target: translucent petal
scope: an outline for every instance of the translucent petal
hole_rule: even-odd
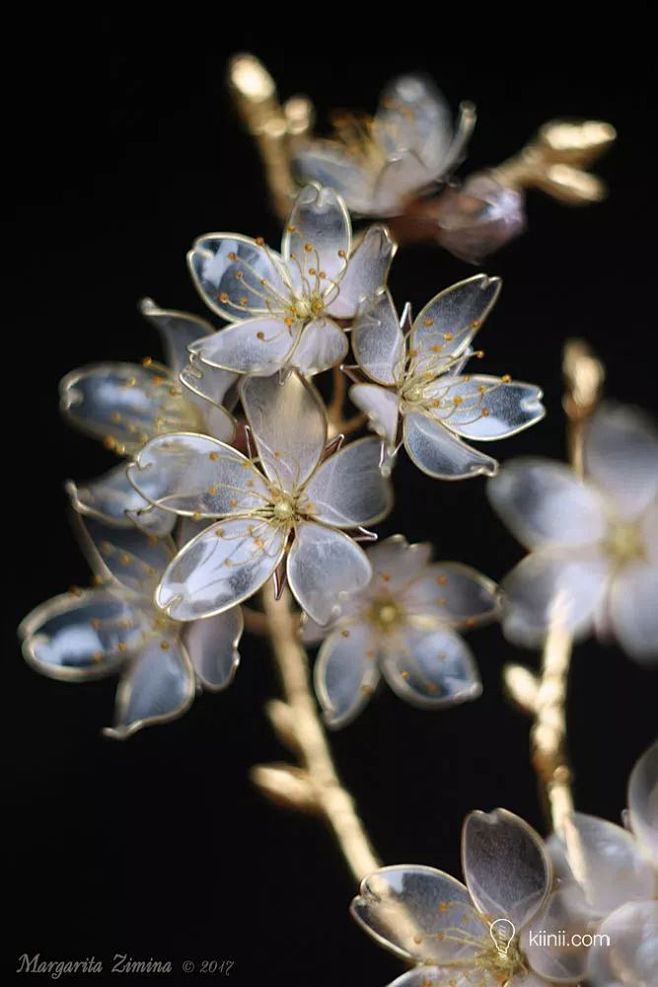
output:
[[[370,428],[384,440],[385,449],[388,455],[392,454],[396,448],[398,431],[400,399],[397,393],[374,384],[358,384],[351,387],[349,393],[350,399],[361,411],[365,412],[368,418]]]
[[[582,944],[583,938],[590,933],[592,916],[587,906],[581,890],[576,884],[571,883],[560,887],[550,895],[545,906],[540,913],[534,916],[531,925],[522,932],[521,946],[531,968],[543,978],[539,983],[576,983],[585,975],[589,948]]]
[[[161,336],[165,353],[165,362],[175,375],[179,374],[186,365],[188,357],[187,347],[201,337],[215,333],[214,327],[207,321],[193,314],[172,310],[161,309],[151,298],[142,298],[139,304],[140,311],[156,328]]]
[[[283,234],[282,243],[282,256],[292,269],[297,266],[306,277],[309,267],[325,273],[324,283],[330,288],[330,282],[339,280],[345,270],[351,247],[351,225],[348,212],[343,201],[335,191],[310,183],[298,193]]]
[[[314,671],[314,679],[316,694],[322,708],[325,720],[330,727],[339,728],[352,721],[367,703],[379,680],[377,664],[377,653],[369,624],[352,622],[338,627],[324,642],[319,652]]]
[[[153,436],[164,432],[197,428],[198,416],[193,405],[183,397],[180,384],[165,368],[153,365],[147,367],[125,363],[105,363],[90,365],[67,375],[60,383],[61,408],[65,415],[83,431],[104,439],[120,454],[132,453]]]
[[[450,480],[464,479],[484,474],[490,476],[495,475],[498,465],[495,460],[463,443],[443,426],[424,415],[414,412],[405,415],[403,433],[405,449],[412,460],[423,472],[438,478]]]
[[[240,660],[238,645],[243,632],[244,624],[241,608],[235,607],[213,617],[188,623],[183,630],[183,642],[199,679],[205,688],[215,691],[225,688],[232,682]]]
[[[584,457],[586,473],[612,501],[617,511],[624,517],[636,517],[658,496],[658,435],[654,423],[635,408],[613,404],[604,404],[591,419],[585,434]]]
[[[341,528],[352,528],[377,522],[387,515],[392,506],[392,491],[390,483],[380,471],[381,447],[380,441],[372,436],[351,443],[332,455],[318,468],[305,489],[304,508],[320,521]]]
[[[291,285],[285,281],[286,273],[280,255],[265,245],[242,235],[227,233],[211,233],[198,238],[188,254],[188,263],[195,286],[206,303],[216,313],[231,322],[258,315],[267,316],[284,310],[289,302]]]
[[[72,481],[67,481],[66,488],[75,510],[85,516],[93,517],[111,525],[132,528],[136,525],[141,529],[159,536],[170,534],[176,522],[175,515],[155,508],[137,492],[128,479],[126,464],[121,464],[100,477],[78,486]],[[152,477],[148,489],[155,490]]]
[[[388,985],[388,987],[444,987],[446,982],[445,977],[445,971],[438,967],[423,964],[403,974]],[[454,980],[454,987],[464,987],[467,983],[466,979],[460,976]]]
[[[173,557],[174,545],[170,538],[161,539],[134,528],[122,528],[105,525],[92,517],[78,519],[85,550],[93,570],[102,579],[111,578],[126,588],[146,597],[146,607],[151,606],[152,595],[162,573]]]
[[[506,463],[498,475],[487,484],[487,495],[493,507],[518,540],[530,548],[545,546],[558,547],[575,547],[594,544],[604,538],[607,528],[603,504],[596,490],[590,485],[579,480],[575,473],[565,465],[541,459],[519,458]]]
[[[418,75],[405,75],[392,80],[382,92],[379,107],[373,123],[373,136],[388,157],[397,156],[400,152],[411,150],[417,153],[421,160],[431,169],[438,169],[450,146],[452,135],[451,114],[444,97],[429,78]]]
[[[540,837],[530,826],[517,816],[503,809],[497,809],[490,813],[478,811],[469,814],[464,823],[462,835],[462,864],[466,883],[476,907],[485,915],[508,918],[515,926],[517,933],[533,918],[546,901],[552,879],[552,867]]]
[[[245,513],[266,506],[271,500],[268,488],[262,476],[249,460],[235,449],[207,436],[189,433],[181,433],[157,437],[141,449],[135,461],[128,469],[129,480],[141,494],[157,506],[184,515],[211,518],[229,514]]]
[[[348,341],[344,331],[334,322],[327,318],[320,318],[308,323],[303,330],[298,343],[290,358],[290,362],[303,374],[311,375],[338,365],[344,360],[348,350]]]
[[[628,803],[630,814],[630,822],[634,833],[651,854],[655,864],[658,860],[658,740],[639,758],[634,767],[629,780]]]
[[[312,142],[296,154],[294,160],[295,169],[303,180],[314,182],[333,189],[343,197],[349,210],[366,215],[370,210],[371,200],[371,177],[367,169],[361,166],[360,162],[350,155],[338,144],[328,140],[318,140]]]
[[[488,927],[474,909],[466,888],[459,881],[444,873],[429,867],[417,865],[383,867],[362,881],[359,896],[354,899],[351,906],[352,915],[365,930],[382,945],[406,959],[412,959],[418,962],[451,962],[459,959],[466,962],[477,953],[477,946],[465,941],[467,937],[490,941]]]
[[[431,415],[463,438],[487,441],[508,437],[540,421],[545,415],[545,410],[541,402],[542,391],[534,385],[515,382],[505,382],[495,377],[480,375],[454,376],[442,376],[431,389],[433,398]]]
[[[128,654],[141,644],[149,621],[149,616],[132,606],[118,594],[106,587],[60,595],[40,605],[24,619],[19,629],[25,659],[41,673],[56,679],[79,681],[103,677],[115,672],[124,662]]]
[[[388,633],[383,643],[382,671],[390,687],[403,699],[414,705],[430,709],[442,708],[477,698],[482,692],[480,678],[471,652],[459,636],[447,628],[429,630],[412,626],[406,626]]]
[[[403,605],[406,613],[437,619],[454,625],[470,627],[493,618],[498,614],[500,605],[500,594],[496,584],[471,567],[453,562],[442,562],[426,566],[405,589],[400,601]]]
[[[294,343],[294,335],[281,319],[263,316],[246,320],[226,327],[213,335],[202,340],[195,350],[198,360],[210,366],[239,373],[272,374],[284,365]]]
[[[199,398],[214,405],[221,406],[225,401],[229,389],[234,385],[238,378],[238,374],[203,364],[196,350],[187,353],[188,360],[178,376],[185,388]],[[203,339],[195,342],[202,346]]]
[[[342,532],[311,522],[299,522],[296,526],[295,539],[287,559],[287,576],[290,587],[301,607],[319,624],[325,624],[339,612],[340,598],[341,593],[356,593],[367,585],[371,576],[371,568],[364,551],[350,538]]]
[[[413,374],[434,370],[438,372],[451,360],[463,352],[477,333],[496,301],[502,284],[499,278],[490,278],[482,273],[455,284],[438,294],[423,308],[414,321],[410,337]]]
[[[372,592],[376,594],[379,588],[385,589],[397,598],[412,581],[419,577],[431,559],[432,547],[428,542],[409,545],[404,537],[398,534],[378,542],[366,551],[373,569]]]
[[[402,373],[404,361],[404,339],[394,304],[389,291],[382,291],[360,310],[352,328],[352,343],[355,356],[360,366],[369,377],[379,383],[391,385],[398,381]]]
[[[574,877],[582,888],[591,912],[602,918],[625,902],[632,900],[644,900],[653,897],[655,885],[655,877],[650,861],[641,853],[639,845],[632,835],[621,827],[602,819],[581,813],[574,813],[565,820],[564,833],[568,864]]]
[[[105,735],[118,739],[125,739],[143,727],[170,721],[178,717],[190,707],[195,693],[195,682],[193,669],[183,647],[175,636],[156,636],[149,641],[132,660],[121,680],[117,691],[114,726],[103,731]]]
[[[435,179],[435,173],[422,162],[415,151],[404,151],[395,158],[384,163],[378,173],[373,187],[371,213],[383,218],[396,216],[404,211],[409,199],[415,198],[420,192],[431,187]]]
[[[598,939],[589,951],[588,962],[588,983],[595,987],[651,987],[655,982],[655,973],[658,968],[658,900],[639,903],[628,903],[611,914],[598,929]]]
[[[612,582],[609,601],[609,615],[614,635],[628,655],[639,662],[654,665],[658,663],[658,565],[651,565],[641,562],[635,562],[627,565],[616,575]]]
[[[287,532],[267,522],[243,518],[234,518],[212,525],[185,545],[168,567],[156,592],[156,603],[175,620],[186,621],[213,616],[235,606],[255,593],[273,573],[283,556]]]
[[[641,521],[641,534],[644,552],[648,560],[654,565],[658,565],[658,499],[645,513]]]
[[[335,317],[344,318],[354,318],[361,302],[373,296],[386,285],[390,266],[396,247],[391,238],[386,227],[379,225],[373,225],[368,228],[351,254],[346,272],[340,281],[338,296],[328,307],[328,312]]]
[[[251,428],[263,469],[270,480],[289,492],[300,486],[314,471],[323,453],[327,438],[327,422],[323,403],[316,390],[295,373],[290,373],[283,383],[277,375],[267,378],[247,378],[242,384],[241,397],[244,410]]]
[[[513,642],[530,647],[536,647],[542,643],[551,623],[565,628],[576,637],[584,636],[590,629],[593,615],[603,598],[608,580],[608,562],[602,554],[590,553],[580,558],[566,556],[561,558],[533,552],[512,570],[501,584],[505,595],[503,629],[506,637]]]

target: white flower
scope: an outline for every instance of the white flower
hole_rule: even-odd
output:
[[[324,460],[327,442],[327,419],[322,401],[311,385],[293,371],[282,384],[277,374],[270,378],[248,377],[241,384],[241,401],[254,439],[261,468],[230,446],[209,437],[189,433],[173,434],[152,439],[140,452],[127,472],[138,493],[157,507],[183,516],[216,521],[183,548],[166,570],[156,592],[156,603],[174,619],[187,620],[222,612],[254,594],[276,571],[285,559],[288,585],[304,610],[321,624],[331,619],[341,591],[356,592],[368,583],[372,571],[364,551],[343,531],[378,521],[391,509],[391,489],[379,471],[379,442],[373,438],[357,440]]]
[[[532,938],[540,930],[557,928],[556,922],[565,922],[561,929],[571,934],[587,927],[581,916],[566,910],[565,902],[575,892],[572,884],[552,891],[552,864],[539,835],[518,816],[499,808],[490,813],[474,812],[465,819],[462,836],[462,865],[466,886],[446,873],[426,866],[408,865],[385,867],[365,878],[352,905],[352,914],[365,930],[380,943],[416,967],[395,980],[389,987],[539,987],[555,982],[574,983],[582,977],[588,950],[557,947],[546,948]]]
[[[475,124],[475,110],[471,104],[462,103],[457,127],[453,133],[450,111],[443,97],[430,80],[419,76],[409,75],[396,78],[383,91],[377,113],[373,120],[344,114],[337,125],[337,140],[315,140],[296,155],[294,163],[303,179],[311,179],[333,188],[343,196],[349,209],[358,214],[384,217],[400,215],[409,200],[447,178],[464,157],[465,147]]]
[[[310,184],[299,192],[284,230],[280,255],[262,241],[237,234],[214,233],[199,237],[187,257],[196,288],[211,309],[233,324],[191,346],[191,352],[204,364],[246,374],[270,375],[282,368],[294,367],[304,374],[314,374],[340,363],[348,351],[347,337],[334,318],[353,318],[359,303],[385,285],[394,247],[384,226],[370,227],[352,254],[351,223],[343,200],[331,190]]]
[[[595,987],[646,987],[654,982],[658,967],[658,742],[655,742],[636,763],[629,780],[627,818],[631,832],[605,820],[577,812],[567,818],[562,839],[553,836],[550,842],[559,872],[565,879],[577,881],[583,891],[588,909],[597,923],[598,936],[590,952],[588,967],[588,983]]]
[[[325,628],[318,628],[310,622],[303,628],[306,641],[324,639],[315,668],[315,688],[327,722],[333,727],[343,726],[361,711],[378,683],[381,673],[394,691],[403,699],[424,708],[441,708],[475,698],[481,694],[481,683],[473,657],[456,630],[473,626],[496,615],[499,606],[496,585],[469,567],[450,562],[430,564],[431,546],[427,544],[408,545],[402,536],[397,535],[369,549],[367,553],[373,572],[372,580],[367,587],[342,602],[340,616]]]
[[[504,580],[508,603],[503,629],[511,640],[531,647],[539,645],[554,620],[575,636],[583,636],[594,627],[602,636],[612,632],[626,652],[637,661],[651,663],[658,657],[658,435],[652,423],[634,409],[617,405],[603,405],[588,425],[584,441],[585,481],[564,464],[538,459],[520,459],[507,464],[487,490],[492,504],[516,536],[532,551]]]
[[[158,539],[136,529],[110,528],[93,519],[86,519],[82,527],[82,542],[97,580],[102,584],[88,590],[74,590],[44,603],[24,619],[19,631],[26,660],[41,673],[58,680],[84,682],[119,673],[114,725],[103,733],[122,740],[144,726],[171,720],[181,715],[193,702],[196,682],[211,690],[223,689],[231,683],[239,662],[237,648],[244,624],[239,606],[212,618],[180,626],[155,608],[152,594],[162,573],[176,551],[171,539]]]
[[[358,383],[349,390],[352,401],[368,414],[372,427],[382,436],[390,464],[400,444],[399,432],[402,421],[402,441],[413,463],[429,475],[444,479],[462,479],[480,474],[495,475],[498,462],[462,442],[461,438],[488,441],[507,437],[540,421],[544,414],[540,388],[508,379],[460,372],[471,354],[470,344],[497,299],[501,281],[481,274],[456,284],[434,297],[417,316],[405,337],[389,293],[385,290],[363,308],[353,327],[352,344],[359,366],[374,383]],[[411,321],[406,309],[401,324]]]
[[[162,337],[168,368],[147,358],[142,364],[111,362],[90,365],[66,375],[60,385],[61,407],[66,417],[81,430],[103,440],[105,445],[120,455],[131,455],[153,436],[175,430],[187,429],[206,433],[229,443],[234,436],[235,423],[221,402],[237,378],[235,374],[206,368],[204,372],[188,361],[188,346],[202,334],[214,334],[213,326],[191,314],[159,308],[151,299],[142,299],[141,312],[156,326]],[[134,523],[158,535],[171,532],[174,521],[170,515],[154,510],[128,483],[124,467],[120,465],[101,477],[80,486],[69,481],[67,488],[77,511],[111,524],[133,528]]]

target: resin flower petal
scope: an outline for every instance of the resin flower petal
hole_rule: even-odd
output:
[[[432,709],[442,708],[477,698],[483,692],[479,675],[470,650],[459,636],[446,628],[429,630],[409,626],[402,628],[389,636],[384,645],[381,667],[387,682],[396,694],[414,705]]]
[[[350,388],[349,395],[354,405],[367,415],[371,429],[383,439],[385,452],[389,458],[394,454],[396,446],[398,430],[400,401],[396,393],[374,384],[357,384]],[[382,466],[386,465],[385,461]]]
[[[655,981],[655,973],[658,968],[658,901],[646,901],[626,904],[611,914],[598,928],[598,939],[590,951],[588,959],[588,982],[594,987],[650,987]]]
[[[93,517],[109,525],[132,528],[136,525],[142,529],[158,536],[169,534],[173,529],[177,519],[169,512],[154,508],[149,500],[142,497],[129,481],[126,466],[122,463],[96,479],[77,485],[72,481],[67,481],[66,490],[76,511],[85,516]],[[149,496],[157,496],[152,477],[144,480],[144,489],[149,490]]]
[[[325,291],[342,276],[346,267],[346,261],[351,249],[351,225],[348,212],[342,199],[332,189],[309,183],[298,194],[284,230],[282,242],[282,256],[292,270],[297,269],[301,281],[312,279],[316,276],[310,272],[309,268],[316,270],[322,287]]]
[[[285,365],[295,343],[295,336],[291,328],[287,327],[281,320],[267,316],[261,316],[230,325],[208,337],[205,337],[195,345],[194,353],[201,362],[213,367],[242,374],[248,373],[270,376]]]
[[[541,401],[542,392],[537,386],[483,375],[451,376],[447,375],[438,379],[435,385],[427,389],[426,393],[435,407],[431,413],[434,418],[462,438],[481,441],[489,441],[508,437],[539,422],[546,413]]]
[[[299,521],[296,527],[295,538],[287,560],[287,575],[291,590],[303,609],[319,624],[326,624],[338,611],[341,594],[355,593],[367,585],[371,577],[371,566],[363,549],[341,531],[308,521]]]
[[[327,725],[336,728],[341,727],[352,721],[367,703],[379,680],[379,671],[377,666],[375,644],[368,626],[358,623],[352,623],[335,631],[326,638],[320,650],[314,669],[314,678],[316,693],[320,702]]]
[[[586,474],[612,502],[618,515],[623,518],[635,518],[658,497],[658,433],[653,423],[637,409],[621,405],[606,403],[593,416],[586,429],[583,454]]]
[[[185,545],[166,570],[156,592],[156,604],[174,620],[187,621],[214,616],[235,606],[255,593],[272,575],[284,556],[286,532],[268,521],[246,518],[235,518],[213,524]]]
[[[387,385],[396,384],[402,371],[405,357],[404,348],[404,337],[390,293],[386,291],[382,291],[360,310],[352,328],[352,344],[357,361],[370,378],[376,382]]]
[[[615,578],[610,591],[609,608],[609,617],[614,635],[629,656],[641,663],[654,664],[658,661],[658,565],[649,565],[642,562],[635,562],[627,565]]]
[[[434,609],[437,620],[454,626],[471,627],[496,617],[500,608],[500,593],[496,584],[473,568],[458,563],[445,562],[428,565],[405,590],[405,602],[407,614],[421,616],[427,621],[429,615]]]
[[[559,884],[556,890],[550,894],[545,906],[532,918],[532,928],[526,926],[520,937],[523,952],[531,969],[540,976],[539,984],[578,983],[585,976],[588,958],[588,937],[591,933],[592,917],[581,890],[576,883]],[[541,929],[541,936],[536,934]]]
[[[414,463],[424,472],[433,477],[449,480],[465,479],[478,475],[494,476],[499,468],[496,460],[472,448],[450,433],[445,427],[424,414],[414,412],[404,415],[403,439],[406,451]]]
[[[136,593],[147,596],[152,594],[163,571],[172,559],[174,549],[173,540],[149,536],[135,528],[122,528],[105,525],[94,519],[80,517],[79,522],[79,532],[92,570],[102,580],[111,579]]]
[[[632,831],[651,854],[654,862],[658,862],[658,740],[639,758],[629,778],[628,801]]]
[[[483,914],[497,918],[508,918],[518,930],[522,929],[545,903],[551,886],[552,867],[541,840],[532,828],[517,816],[503,809],[497,809],[490,813],[474,812],[465,819],[462,840],[462,865],[467,886],[475,904]]]
[[[232,682],[238,667],[240,659],[238,645],[243,632],[244,622],[240,607],[235,607],[215,616],[185,624],[182,640],[194,667],[197,677],[205,688],[216,691],[226,688]]]
[[[307,323],[299,338],[291,357],[295,366],[302,374],[313,375],[342,363],[347,353],[349,346],[345,333],[333,320],[323,317]]]
[[[315,472],[305,490],[309,512],[318,520],[339,528],[352,528],[375,523],[387,515],[392,506],[392,492],[389,482],[382,476],[380,468],[381,450],[379,441],[375,437],[357,440],[328,458]]]
[[[360,303],[376,294],[387,282],[390,265],[396,248],[385,226],[373,225],[368,228],[351,253],[347,269],[340,281],[339,292],[336,298],[328,306],[329,313],[338,318],[353,318],[357,313]]]
[[[214,334],[214,327],[206,320],[188,313],[160,308],[151,298],[142,298],[139,303],[139,309],[146,319],[156,327],[162,339],[165,352],[165,362],[175,375],[180,374],[187,364],[188,354],[188,346],[201,337]]]

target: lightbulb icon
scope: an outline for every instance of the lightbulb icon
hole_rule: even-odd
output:
[[[501,956],[506,957],[512,941],[516,932],[515,926],[508,918],[499,918],[490,923],[489,930],[491,938],[498,952]]]

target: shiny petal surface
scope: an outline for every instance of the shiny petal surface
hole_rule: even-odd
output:
[[[372,189],[371,210],[372,214],[382,218],[392,217],[404,212],[409,200],[415,198],[419,192],[432,188],[435,178],[434,172],[425,165],[414,151],[405,151],[385,163],[376,175],[376,179]]]
[[[355,356],[361,368],[375,382],[387,385],[393,385],[400,379],[404,362],[404,338],[399,322],[397,313],[389,291],[383,291],[378,293],[370,302],[360,309],[352,328],[352,343]]]
[[[507,918],[514,924],[518,932],[533,918],[546,901],[552,879],[552,869],[550,860],[537,833],[519,817],[503,809],[497,809],[490,813],[478,811],[471,813],[465,820],[462,835],[462,863],[465,880],[475,905],[484,915]]]
[[[323,293],[331,288],[331,282],[339,280],[345,271],[351,247],[351,225],[348,212],[342,199],[333,189],[309,184],[298,193],[286,226],[282,241],[282,256],[292,269],[296,267],[304,280],[309,278],[309,268],[322,272],[321,287]],[[315,276],[310,275],[312,282]]]
[[[501,288],[501,280],[479,274],[454,285],[438,294],[423,308],[414,321],[410,336],[411,362],[414,373],[427,372],[431,370],[439,371],[465,350],[480,328],[495,303]]]
[[[608,563],[603,555],[592,554],[581,558],[568,557],[560,558],[534,552],[512,570],[502,582],[502,588],[505,594],[503,629],[506,637],[513,642],[529,647],[541,644],[551,624],[564,627],[576,637],[586,634],[590,629],[593,615],[604,596],[608,578]]]
[[[165,353],[165,362],[175,375],[179,375],[187,363],[188,356],[187,347],[197,339],[214,333],[214,327],[204,319],[192,314],[173,310],[162,309],[151,298],[142,298],[139,304],[139,309],[146,319],[155,326],[161,337]]]
[[[312,321],[306,325],[302,332],[297,345],[290,357],[290,361],[303,375],[311,375],[341,364],[348,351],[348,341],[344,331],[334,322],[327,318],[320,318]]]
[[[613,404],[604,404],[592,418],[585,433],[584,458],[586,474],[611,501],[619,515],[628,518],[638,516],[658,495],[658,434],[654,423],[639,410],[631,407]]]
[[[174,547],[171,539],[161,539],[134,528],[122,528],[106,525],[92,518],[80,518],[79,525],[86,554],[96,575],[105,580],[111,578],[126,588],[146,597],[146,607],[151,606],[150,599],[162,573],[173,557]]]
[[[290,373],[283,383],[277,374],[268,378],[249,378],[244,381],[241,388],[242,404],[252,432],[263,469],[272,482],[287,491],[292,491],[305,482],[315,469],[323,453],[327,438],[327,423],[323,402],[315,389],[295,373]]]
[[[367,171],[338,144],[328,140],[311,141],[309,146],[302,148],[295,156],[294,161],[295,169],[303,180],[314,182],[333,189],[342,196],[350,211],[366,215],[370,211],[372,182]]]
[[[495,377],[480,375],[454,376],[441,376],[432,390],[433,397],[431,414],[440,422],[463,438],[481,441],[489,441],[508,437],[535,424],[545,416],[545,410],[541,402],[542,391],[534,385],[515,382],[507,382]]]
[[[639,844],[630,833],[621,827],[602,819],[581,813],[574,813],[565,820],[564,835],[568,863],[573,876],[582,888],[588,904],[594,914],[602,918],[627,901],[634,900],[645,900],[654,896],[655,876],[649,859],[641,853]]]
[[[397,596],[404,592],[413,581],[420,576],[431,559],[432,547],[429,543],[408,544],[404,536],[398,534],[378,542],[366,550],[373,569],[372,589],[375,594],[380,587],[385,588],[393,595]]]
[[[121,596],[109,589],[99,588],[60,595],[39,606],[24,619],[19,629],[25,659],[40,672],[52,678],[73,681],[82,681],[103,677],[115,672],[142,642],[148,623],[148,615],[130,605]]]
[[[301,607],[319,624],[325,624],[338,613],[341,593],[352,594],[364,588],[370,580],[371,568],[364,551],[350,538],[342,532],[311,522],[299,522],[296,527],[296,536],[287,561],[287,574],[290,587]]]
[[[268,522],[237,518],[212,525],[184,546],[167,569],[156,592],[156,604],[176,620],[187,621],[210,617],[228,610],[254,594],[273,573],[283,556],[286,533]]]
[[[626,566],[613,578],[609,602],[609,615],[613,633],[622,647],[630,657],[641,663],[652,665],[658,664],[658,564],[651,565],[637,561]]]
[[[482,692],[481,680],[471,653],[459,635],[447,629],[425,629],[409,626],[388,634],[383,645],[382,671],[390,687],[403,699],[417,706],[430,709],[446,707],[477,698]]]
[[[269,375],[284,366],[293,346],[295,337],[283,320],[265,316],[250,319],[228,326],[211,336],[205,338],[194,348],[197,359],[209,366],[241,374],[252,373],[262,375]]]
[[[106,440],[120,454],[126,454],[136,450],[155,434],[197,427],[198,417],[192,404],[184,399],[179,382],[164,367],[135,365],[126,363],[103,363],[88,366],[67,375],[60,384],[61,408],[65,415],[81,430]]]
[[[139,494],[132,485],[128,478],[126,465],[121,464],[96,479],[77,485],[69,480],[65,486],[74,507],[80,514],[94,518],[111,525],[131,528],[135,526],[155,535],[161,536],[171,533],[177,519],[173,514],[153,507],[150,502]],[[156,491],[152,478],[145,483],[150,495],[155,495]]]
[[[400,400],[396,392],[374,384],[358,384],[351,387],[349,392],[350,400],[362,411],[367,415],[371,429],[383,439],[386,452],[390,455],[395,449],[397,442]]]
[[[458,563],[442,562],[427,566],[404,591],[403,600],[405,611],[409,614],[433,618],[458,626],[470,627],[493,618],[498,614],[500,606],[500,594],[496,584],[473,568]]]
[[[182,633],[182,639],[198,678],[205,688],[215,691],[225,688],[232,682],[240,660],[238,648],[244,625],[241,607],[234,607],[222,613],[204,620],[197,620],[187,624]]]
[[[180,371],[179,378],[186,389],[198,398],[215,406],[222,406],[229,390],[239,378],[237,374],[204,364],[200,359],[196,350],[187,354],[189,360]],[[194,345],[202,346],[205,337],[201,340],[196,340]],[[215,437],[227,441],[223,436],[215,435]]]
[[[391,509],[393,500],[390,482],[382,474],[380,469],[381,447],[380,441],[372,436],[351,443],[329,457],[316,471],[305,490],[306,509],[318,520],[336,527],[347,529],[374,523],[383,518]]]
[[[231,322],[260,315],[267,316],[284,310],[290,293],[284,266],[279,255],[264,244],[238,234],[212,233],[197,238],[188,254],[188,264],[195,286],[203,299],[214,312]]]
[[[190,661],[176,636],[156,636],[134,657],[121,680],[117,692],[114,726],[104,730],[105,735],[123,740],[145,726],[168,722],[182,715],[192,703],[195,691],[194,673]]]
[[[438,171],[451,143],[452,135],[451,114],[444,97],[429,78],[419,75],[405,75],[392,80],[382,92],[380,103],[373,125],[373,136],[387,156],[394,157],[403,151],[413,150],[428,168]]]
[[[339,728],[352,721],[367,703],[379,680],[379,673],[376,660],[377,653],[370,628],[366,623],[343,623],[326,638],[319,652],[314,671],[315,690],[327,725],[333,728]]]
[[[412,959],[419,963],[466,961],[475,954],[476,949],[466,938],[489,941],[488,927],[474,909],[467,891],[463,884],[443,872],[420,865],[402,865],[382,868],[362,880],[359,896],[352,901],[351,911],[355,919],[377,942],[406,959]]]
[[[640,528],[644,554],[649,562],[653,565],[658,566],[658,498],[647,510],[643,515],[640,521]]]
[[[423,964],[403,974],[388,985],[388,987],[444,987],[446,982],[445,977],[445,969],[443,970],[438,967]],[[454,981],[454,987],[465,987],[467,982],[464,978],[460,977]]]
[[[588,947],[580,943],[592,932],[592,917],[580,888],[574,882],[560,887],[549,896],[544,908],[534,916],[531,923],[521,934],[521,946],[532,970],[542,977],[540,983],[577,983],[585,976],[588,957]]]
[[[348,268],[340,282],[338,296],[328,307],[329,314],[339,318],[352,318],[356,315],[360,305],[363,301],[375,295],[386,285],[390,265],[396,249],[385,226],[373,225],[368,228],[349,258]]]
[[[652,987],[658,967],[658,900],[639,903],[628,903],[611,914],[597,930],[600,938],[588,953],[588,982],[594,987]]]
[[[565,465],[541,459],[519,458],[505,464],[498,475],[487,484],[487,495],[493,507],[518,540],[528,548],[546,547],[576,547],[593,544],[603,539],[607,529],[603,503],[596,490],[590,485],[579,480],[575,473]]]
[[[628,803],[630,814],[630,822],[635,835],[652,856],[655,865],[658,861],[658,740],[639,758],[634,767],[629,780]]]
[[[213,518],[229,514],[245,513],[264,507],[270,500],[268,488],[262,476],[249,460],[235,449],[209,437],[190,433],[181,433],[158,437],[141,449],[135,461],[128,469],[129,478],[140,494],[149,499],[155,506],[184,515]]]
[[[499,466],[495,460],[463,443],[446,428],[424,415],[415,412],[404,415],[403,439],[406,451],[414,463],[424,472],[433,477],[449,480],[465,479],[481,475],[494,476]]]

